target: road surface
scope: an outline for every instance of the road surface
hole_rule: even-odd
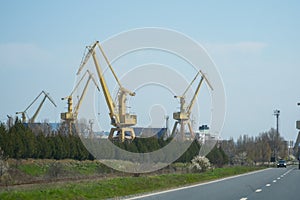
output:
[[[197,200],[201,199],[206,200],[274,200],[300,200],[300,170],[295,166],[291,166],[287,168],[270,168],[260,171],[232,177],[210,182],[186,187],[176,189],[129,198],[129,199],[154,200]]]

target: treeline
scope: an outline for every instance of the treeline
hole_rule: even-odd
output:
[[[37,133],[32,131],[31,129],[23,125],[20,121],[16,120],[15,124],[13,125],[7,130],[4,124],[0,124],[0,147],[6,157],[18,159],[36,158],[41,159],[67,159],[84,160],[88,159],[93,160],[94,158],[88,151],[83,144],[79,136],[66,134],[64,133],[63,129],[59,129],[59,131],[55,133],[45,134],[41,131]],[[161,148],[169,144],[172,139],[170,138],[166,140],[159,138],[151,137],[153,138],[136,138],[131,142],[127,142],[123,143],[117,142],[114,144],[127,151],[143,153],[148,152],[152,152]],[[221,147],[216,146],[207,156],[211,163],[219,167],[228,163],[228,158]],[[184,154],[179,157],[176,162],[184,162],[182,163],[190,162],[197,154],[198,156],[201,147],[199,143],[195,140],[184,153]],[[112,154],[115,152],[103,152],[106,154]]]
[[[116,143],[116,145],[123,149],[127,151],[134,152],[144,153],[148,152],[152,152],[162,148],[167,145],[168,145],[172,138],[167,138],[169,139],[165,140],[162,138],[158,139],[154,137],[152,138],[138,138],[134,139],[131,143]],[[210,163],[218,167],[222,167],[223,165],[228,164],[229,160],[228,157],[220,146],[216,145],[213,148],[206,156],[209,159]],[[187,149],[175,162],[179,162],[184,163],[191,162],[192,159],[199,154],[201,146],[199,142],[195,139],[190,145],[190,141],[185,142],[190,146]],[[171,153],[173,152],[168,152]]]
[[[72,159],[81,160],[92,159],[92,157],[86,149],[78,136],[68,135],[59,133],[46,135],[41,132],[34,134],[30,128],[24,126],[21,122],[16,120],[15,124],[7,130],[4,124],[0,124],[0,145],[1,149],[6,157],[18,159],[34,158],[45,159],[64,159],[68,158]]]
[[[281,159],[286,159],[288,156],[288,145],[286,141],[280,135],[276,130],[272,128],[269,131],[261,133],[256,137],[245,135],[239,137],[236,142],[232,138],[226,141],[222,141],[222,148],[228,156],[231,164],[239,164],[244,165],[242,164],[262,163],[269,162]]]

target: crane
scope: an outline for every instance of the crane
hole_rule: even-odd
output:
[[[92,73],[88,70],[86,70],[86,71],[76,85],[69,96],[60,99],[65,100],[67,99],[68,109],[68,111],[64,113],[61,113],[61,119],[67,122],[69,131],[69,134],[72,134],[72,123],[77,120],[79,109],[82,103],[84,98],[87,91],[88,86],[91,80],[92,80],[96,87],[98,91],[100,91],[99,87]],[[74,108],[74,112],[73,109],[73,101],[72,96],[74,92],[79,86],[83,79],[85,78],[86,74],[88,74],[88,78],[84,87],[81,95],[78,101],[76,106]]]
[[[174,96],[174,98],[179,98],[180,100],[180,111],[178,112],[174,112],[173,115],[173,119],[175,119],[176,120],[174,126],[172,130],[172,134],[170,135],[174,136],[176,129],[178,124],[180,124],[180,133],[183,139],[185,137],[184,135],[184,131],[185,125],[188,125],[189,130],[192,138],[194,138],[194,133],[192,129],[190,118],[190,116],[191,112],[196,100],[197,95],[198,96],[203,79],[204,81],[205,79],[209,87],[210,87],[212,91],[213,89],[211,85],[201,70],[199,70],[194,78],[188,86],[184,92],[181,96]],[[197,86],[196,90],[189,104],[187,106],[186,103],[186,94],[188,90],[189,90],[191,86],[200,74],[202,75],[199,83]]]
[[[49,95],[49,93],[47,93],[44,91],[40,92],[39,94],[31,103],[25,110],[20,112],[16,112],[16,114],[21,114],[22,116],[22,123],[26,123],[26,119],[27,111],[37,100],[43,93],[44,95],[44,97],[38,107],[34,114],[28,121],[30,123],[34,123],[36,118],[40,111],[46,99],[48,98],[52,104],[56,107],[56,105],[54,101]]]
[[[107,105],[109,110],[109,114],[113,128],[110,129],[109,139],[112,140],[116,131],[120,140],[124,143],[126,131],[130,133],[130,139],[134,140],[135,136],[134,129],[130,126],[134,126],[137,122],[137,116],[127,113],[126,106],[127,95],[135,96],[135,93],[130,91],[122,86],[122,85],[112,67],[98,40],[92,45],[87,47],[88,51],[83,60],[81,64],[77,73],[78,75],[88,61],[91,56],[92,56],[97,72],[98,76],[103,92],[105,99]],[[96,47],[98,47],[107,64],[115,79],[119,87],[118,96],[118,108],[112,98],[108,88],[100,65],[96,56]]]

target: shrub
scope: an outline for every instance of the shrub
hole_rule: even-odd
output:
[[[198,155],[193,158],[191,162],[192,162],[191,167],[192,171],[197,172],[204,172],[211,168],[211,165],[209,160],[204,156],[200,156]]]

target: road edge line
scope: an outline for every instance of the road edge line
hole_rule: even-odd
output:
[[[123,200],[133,200],[141,198],[149,197],[152,196],[162,194],[171,192],[176,191],[187,189],[200,186],[206,185],[219,182],[236,178],[253,174],[261,172],[272,169],[273,168],[267,168],[265,169],[259,170],[246,173],[236,175],[227,177],[207,182],[201,183],[196,184],[182,187],[170,189],[157,192],[141,195],[133,197],[126,198]]]

